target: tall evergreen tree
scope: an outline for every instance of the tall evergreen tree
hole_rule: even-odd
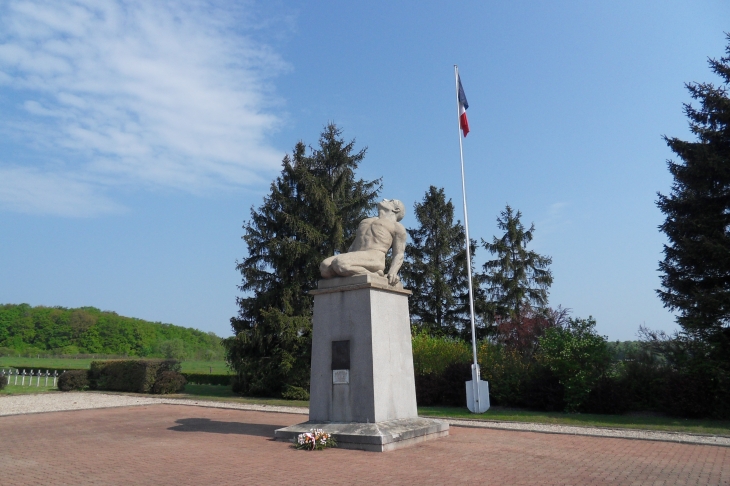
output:
[[[454,222],[454,207],[451,200],[446,201],[444,189],[430,186],[422,202],[413,204],[418,227],[407,230],[412,242],[406,248],[404,264],[401,271],[401,276],[405,286],[413,291],[409,304],[411,317],[421,329],[433,334],[457,335],[469,327],[468,279],[466,265],[465,239],[464,228],[459,221]],[[473,241],[471,251],[475,252],[476,242]]]
[[[485,272],[481,278],[486,287],[486,291],[491,303],[491,317],[509,318],[519,320],[526,310],[545,308],[548,302],[548,290],[553,280],[549,265],[553,262],[550,257],[540,255],[536,252],[527,250],[527,245],[532,241],[535,228],[533,223],[527,231],[519,219],[523,216],[520,211],[515,212],[508,204],[497,219],[498,228],[504,232],[501,238],[494,237],[492,243],[482,240],[482,245],[496,258],[485,263],[483,267]]]
[[[679,158],[680,162],[668,161],[668,168],[674,179],[670,195],[659,194],[657,204],[667,218],[659,228],[667,235],[668,242],[664,247],[664,258],[659,265],[662,289],[656,290],[666,308],[678,312],[677,321],[688,337],[719,344],[724,361],[730,362],[730,101],[727,91],[730,80],[730,34],[726,55],[719,60],[709,59],[710,69],[722,78],[722,86],[706,83],[690,83],[686,85],[693,99],[699,101],[700,107],[684,104],[684,111],[688,118],[691,131],[696,137],[696,141],[684,141],[674,137],[664,137],[667,144]]]
[[[242,274],[242,283],[239,287],[247,296],[237,298],[240,313],[230,320],[235,336],[225,341],[228,361],[237,373],[236,390],[247,394],[306,398],[308,389],[310,369],[312,297],[306,293],[315,287],[319,276],[319,262],[337,252],[345,252],[353,239],[360,220],[368,216],[380,191],[380,180],[368,181],[356,178],[355,172],[365,155],[365,148],[355,153],[354,140],[346,143],[341,137],[341,130],[331,123],[322,132],[318,147],[308,154],[303,142],[297,143],[292,154],[283,158],[281,175],[271,184],[270,192],[258,209],[251,208],[251,219],[244,224],[244,239],[249,255],[235,267]]]

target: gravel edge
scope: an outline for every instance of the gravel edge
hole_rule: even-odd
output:
[[[0,417],[26,414],[119,407],[164,404],[283,413],[307,415],[309,410],[299,407],[250,404],[177,398],[145,397],[140,396],[102,393],[93,393],[69,392],[61,394],[12,395],[0,397]],[[589,427],[519,422],[467,420],[440,417],[452,426],[461,427],[497,429],[502,430],[585,436],[618,438],[730,447],[730,437],[684,433],[598,427]]]
[[[668,442],[674,442],[690,444],[730,447],[730,437],[710,435],[693,434],[633,429],[625,429],[598,427],[588,427],[518,422],[483,421],[447,419],[450,425],[461,427],[478,428],[486,428],[504,430],[585,436],[657,441]]]

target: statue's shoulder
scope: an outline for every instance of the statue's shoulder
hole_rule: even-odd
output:
[[[394,224],[394,228],[396,232],[400,235],[406,235],[407,233],[406,228],[399,222],[395,222]]]
[[[369,224],[379,219],[380,218],[374,217],[369,217],[371,218],[366,218],[362,220],[361,221],[359,224],[361,226],[365,224]]]

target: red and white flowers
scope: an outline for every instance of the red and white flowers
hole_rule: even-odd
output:
[[[312,429],[307,433],[303,433],[298,436],[296,447],[297,449],[310,450],[322,450],[329,447],[336,447],[336,442],[334,437],[320,429]]]

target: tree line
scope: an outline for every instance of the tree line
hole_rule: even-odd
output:
[[[527,249],[536,227],[523,225],[521,212],[507,205],[496,220],[501,233],[490,240],[470,241],[472,255],[479,247],[489,253],[487,262],[473,273],[478,336],[489,351],[484,356],[501,384],[512,383],[502,395],[505,403],[548,403],[552,395],[570,411],[584,410],[588,403],[623,403],[627,407],[659,408],[683,416],[730,416],[730,140],[730,42],[724,58],[709,60],[711,70],[722,79],[723,84],[689,83],[687,89],[700,106],[684,106],[695,141],[664,138],[680,161],[667,162],[675,181],[669,195],[658,194],[657,205],[667,218],[659,229],[667,235],[658,294],[666,308],[676,312],[680,331],[672,335],[640,328],[641,340],[629,346],[612,346],[595,331],[596,320],[570,317],[568,309],[548,306],[551,258]],[[366,149],[355,151],[354,141],[343,141],[339,127],[329,123],[322,133],[317,147],[308,149],[302,141],[283,159],[282,170],[259,208],[252,208],[242,236],[248,250],[246,258],[236,264],[242,276],[238,315],[230,319],[235,335],[224,342],[228,361],[236,372],[235,389],[243,394],[306,398],[310,379],[312,297],[306,293],[317,286],[319,261],[348,249],[359,222],[372,212],[383,181],[358,179],[356,172],[365,157]],[[469,318],[464,227],[454,219],[454,207],[441,188],[431,186],[414,206],[416,225],[408,230],[410,239],[401,273],[404,284],[414,291],[410,304],[414,336],[458,342],[469,335]]]
[[[221,339],[213,333],[207,333],[195,329],[121,316],[114,312],[100,310],[93,307],[75,308],[32,306],[25,304],[0,304],[0,354],[51,354],[55,355],[108,354],[125,356],[209,359],[222,359]]]
[[[243,277],[239,288],[245,295],[238,298],[239,314],[231,319],[234,336],[224,341],[228,361],[238,374],[233,387],[244,394],[307,398],[309,385],[313,298],[306,292],[315,288],[319,278],[319,263],[327,257],[346,251],[353,240],[359,222],[372,213],[381,190],[381,179],[367,180],[356,177],[356,171],[364,159],[367,149],[355,150],[355,140],[345,141],[340,128],[331,123],[324,128],[316,148],[308,148],[300,141],[283,160],[281,173],[272,184],[261,206],[252,209],[242,237],[247,247],[247,255],[236,267]],[[431,186],[422,200],[414,205],[417,227],[407,230],[411,239],[401,273],[402,283],[415,292],[409,301],[414,331],[463,339],[469,330],[469,311],[464,228],[454,217],[454,207],[442,188]],[[526,249],[533,237],[534,227],[526,228],[521,222],[521,213],[507,206],[497,221],[505,235],[480,244],[496,258],[484,264],[483,272],[473,273],[480,338],[491,336],[500,323],[537,315],[552,319],[552,311],[546,307],[552,276],[549,267],[551,259]]]
[[[413,204],[417,226],[407,230],[412,242],[407,248],[402,273],[403,284],[414,292],[409,301],[411,318],[415,329],[433,335],[442,335],[470,339],[470,316],[464,228],[460,221],[454,221],[454,204],[446,198],[444,189],[431,186],[426,193],[423,200]],[[491,242],[481,239],[481,246],[473,239],[470,244],[473,257],[479,245],[489,252],[492,258],[483,265],[481,271],[472,270],[476,324],[479,338],[494,335],[498,326],[509,321],[517,321],[537,313],[549,317],[553,311],[547,307],[549,291],[553,278],[549,266],[553,260],[526,248],[533,238],[535,228],[533,223],[527,230],[521,220],[523,214],[507,205],[497,219],[497,226],[504,233],[500,236],[494,236]]]

